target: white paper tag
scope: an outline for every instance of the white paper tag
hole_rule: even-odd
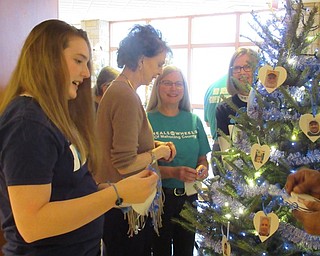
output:
[[[302,211],[309,212],[311,212],[305,205],[302,200],[313,201],[318,201],[319,203],[319,199],[316,198],[311,196],[312,195],[304,194],[299,194],[292,192],[291,191],[291,196],[284,198],[284,201],[288,203],[289,205],[293,205],[295,209]]]
[[[194,186],[195,185],[199,187],[201,187],[201,182],[199,181],[195,181],[197,182],[186,183],[186,182],[184,183],[186,195],[188,196],[193,195],[197,193],[198,193]]]
[[[132,206],[133,210],[143,216],[148,214],[148,211],[155,197],[156,193],[156,188],[154,191],[147,199],[144,203],[136,204],[132,204]]]

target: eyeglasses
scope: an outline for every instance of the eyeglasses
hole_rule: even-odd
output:
[[[240,73],[242,68],[245,72],[249,72],[252,71],[252,67],[249,65],[245,65],[243,66],[235,66],[231,67],[231,69],[233,72],[234,73]]]
[[[159,83],[167,87],[172,87],[174,84],[177,89],[182,89],[184,87],[184,83],[181,81],[171,82],[173,81],[167,80],[163,80]]]

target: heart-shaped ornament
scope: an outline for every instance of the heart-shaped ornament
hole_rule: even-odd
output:
[[[266,89],[268,93],[271,93],[281,85],[283,84],[287,77],[287,72],[285,68],[279,66],[274,68],[274,70],[270,65],[266,65],[262,67],[261,67],[258,72],[258,77],[259,79]]]
[[[251,158],[254,166],[257,171],[262,165],[263,165],[267,162],[270,156],[270,148],[268,145],[264,145],[262,146],[259,144],[253,144],[251,148]]]
[[[315,116],[314,116],[311,114],[305,114],[301,116],[299,121],[299,125],[301,129],[308,138],[313,142],[315,142],[320,136],[320,114],[318,114]]]
[[[231,246],[225,235],[223,235],[221,244],[222,248],[222,250],[223,256],[230,256],[231,254]]]
[[[255,229],[258,233],[261,242],[263,242],[273,235],[277,230],[279,226],[279,220],[278,216],[274,213],[270,213],[266,215],[263,211],[258,211],[255,215],[253,220]]]

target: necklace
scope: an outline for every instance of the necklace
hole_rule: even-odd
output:
[[[135,90],[131,82],[125,74],[121,73],[120,72],[120,76],[123,76],[126,80],[127,84],[135,91]]]
[[[28,93],[23,93],[18,96],[32,97],[32,95]]]

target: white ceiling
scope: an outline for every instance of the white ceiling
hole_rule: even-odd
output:
[[[99,19],[110,21],[129,20],[147,18],[153,18],[179,16],[221,13],[229,12],[259,10],[268,9],[272,0],[59,0],[59,18],[73,24],[80,24],[80,20]],[[281,5],[282,0],[273,0],[273,2],[277,1]]]

